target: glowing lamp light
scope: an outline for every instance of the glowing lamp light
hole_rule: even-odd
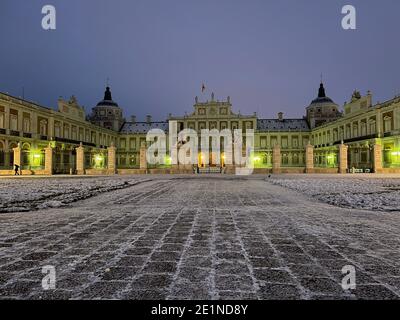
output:
[[[95,168],[102,168],[104,160],[104,155],[100,154],[98,154],[94,156],[94,164]]]
[[[39,166],[42,158],[43,157],[41,151],[39,150],[32,150],[30,154],[31,155],[29,159],[29,164],[32,166]]]
[[[172,160],[170,156],[165,156],[165,160],[164,158],[165,162],[165,164],[170,165],[172,162]]]

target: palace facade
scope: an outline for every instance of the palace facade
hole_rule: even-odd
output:
[[[252,159],[256,173],[297,173],[400,172],[400,96],[382,103],[373,104],[370,91],[363,97],[358,91],[354,92],[349,103],[345,104],[342,112],[336,103],[326,95],[322,82],[317,96],[306,109],[306,115],[300,119],[288,119],[281,113],[274,119],[259,119],[257,114],[245,115],[234,112],[230,98],[219,102],[212,93],[210,101],[200,101],[196,96],[193,113],[178,117],[170,115],[166,121],[156,122],[149,115],[142,123],[133,116],[127,121],[124,117],[122,108],[112,99],[111,89],[107,87],[103,99],[86,116],[84,108],[79,105],[76,98],[72,96],[68,101],[59,98],[58,111],[0,92],[0,174],[11,174],[15,163],[22,168],[22,174],[107,174],[222,172],[234,174],[235,165],[225,165],[223,151],[219,156],[210,151],[208,161],[204,161],[204,156],[200,152],[197,166],[172,165],[168,154],[163,164],[148,166],[146,159],[146,133],[152,129],[161,129],[168,134],[169,122],[176,121],[180,130],[189,128],[199,132],[203,129],[243,129],[253,129],[255,133],[255,149]]]

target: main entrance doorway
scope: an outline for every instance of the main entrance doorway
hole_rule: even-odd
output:
[[[225,167],[225,157],[224,153],[220,154],[213,152],[209,152],[208,157],[209,157],[208,161],[208,165],[206,159],[207,155],[201,152],[200,152],[198,157],[198,173],[221,173]],[[218,162],[218,158],[219,156],[219,160]]]

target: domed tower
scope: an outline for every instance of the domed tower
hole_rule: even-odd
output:
[[[111,91],[109,86],[107,85],[103,100],[98,103],[97,106],[92,109],[92,113],[89,119],[92,123],[102,127],[116,131],[119,131],[125,121],[123,117],[123,112],[116,102],[113,101]]]
[[[320,87],[318,93],[318,97],[312,101],[310,105],[306,108],[307,116],[307,120],[309,124],[312,129],[316,127],[320,126],[328,122],[334,121],[341,117],[341,114],[339,110],[339,106],[330,98],[326,96],[325,88],[323,83],[321,81]]]

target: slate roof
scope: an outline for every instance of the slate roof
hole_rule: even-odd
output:
[[[136,123],[129,122],[125,122],[120,131],[120,133],[130,134],[131,133],[139,133],[146,134],[149,130],[154,129],[160,129],[164,131],[166,134],[168,131],[168,122],[150,122],[152,123],[144,122],[134,122]]]
[[[285,119],[281,121],[277,119],[258,119],[257,122],[257,130],[260,131],[278,132],[281,131],[287,132],[288,131],[310,131],[309,125],[305,119]],[[154,129],[160,129],[167,133],[169,128],[168,122],[153,122],[149,123],[145,122],[126,122],[122,127],[120,133],[127,134],[146,134],[149,130]]]
[[[334,104],[334,102],[331,98],[327,97],[319,97],[315,99],[311,102],[311,105],[318,104]]]
[[[305,119],[286,119],[282,120],[274,119],[258,119],[257,122],[257,130],[260,131],[271,131],[269,132],[277,131],[275,132],[284,131],[309,131],[310,129],[309,125]]]

